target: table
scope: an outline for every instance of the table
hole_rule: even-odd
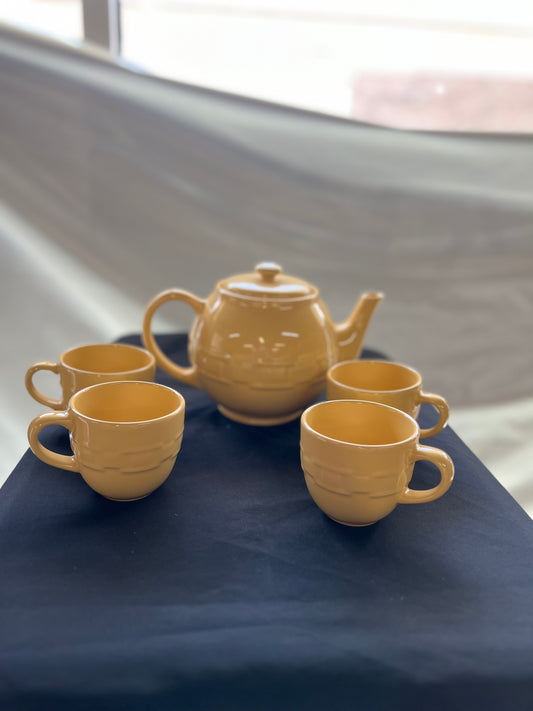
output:
[[[400,507],[375,526],[356,530],[333,523],[316,507],[307,493],[299,461],[299,420],[272,428],[254,428],[225,419],[205,393],[180,384],[159,371],[156,379],[181,391],[187,400],[183,446],[169,480],[150,497],[134,503],[112,503],[91,491],[77,475],[45,465],[28,450],[0,492],[0,707],[1,711],[126,709],[130,711],[238,711],[338,709],[469,709],[530,711],[533,706],[533,522],[449,427],[426,443],[446,449],[456,464],[456,478],[449,492],[435,503]],[[162,349],[186,363],[186,335],[163,336]],[[53,427],[42,434],[45,445],[68,452],[66,431]],[[431,465],[420,461],[415,468],[415,485],[431,486],[437,478]],[[432,413],[423,409],[420,424],[427,426]],[[120,340],[139,344],[137,335]]]

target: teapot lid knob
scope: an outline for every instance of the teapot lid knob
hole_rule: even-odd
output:
[[[255,267],[255,271],[259,273],[264,281],[269,283],[273,282],[278,275],[282,272],[282,268],[277,263],[273,262],[269,262],[265,261],[260,263]]]

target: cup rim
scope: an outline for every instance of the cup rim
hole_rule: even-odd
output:
[[[413,441],[418,441],[419,437],[419,426],[415,419],[403,411],[388,405],[371,401],[348,399],[338,399],[336,400],[327,400],[316,403],[307,408],[301,415],[301,426],[304,427],[323,441],[337,443],[348,447],[352,447],[374,449],[380,449],[400,446]],[[333,404],[341,404],[344,408],[344,403],[350,403],[357,406],[370,406],[373,408],[383,408],[394,411],[399,416],[410,421],[413,426],[413,433],[404,439],[393,442],[372,444],[368,444],[348,441],[331,437],[322,433],[310,425],[308,421],[309,414],[312,410]]]
[[[141,372],[148,368],[156,365],[155,357],[151,352],[141,346],[137,346],[133,344],[121,343],[90,343],[72,347],[64,351],[60,356],[60,364],[72,372],[92,375],[107,376],[124,374],[129,373],[133,374]],[[140,352],[147,356],[147,360],[146,364],[135,368],[126,369],[118,371],[97,371],[80,368],[70,365],[64,359],[74,352],[90,348],[126,349],[131,351]]]
[[[76,392],[71,398],[68,406],[68,410],[72,411],[79,417],[87,421],[104,424],[127,426],[136,426],[144,424],[160,422],[171,418],[185,410],[185,400],[182,394],[173,388],[156,382],[139,380],[116,380],[91,385]],[[167,390],[176,395],[178,399],[178,403],[175,409],[161,416],[147,419],[130,421],[126,420],[106,420],[92,417],[77,409],[76,405],[76,401],[83,393],[97,389],[115,387],[118,385],[125,385],[128,387],[140,386]]]
[[[328,369],[327,376],[335,385],[354,391],[365,393],[400,393],[412,390],[422,386],[422,378],[421,373],[414,368],[402,362],[377,359],[353,359],[341,361],[335,364]],[[374,389],[366,388],[350,385],[339,380],[333,375],[336,369],[349,364],[360,363],[373,364],[385,364],[409,371],[416,377],[416,382],[408,386],[401,388]]]

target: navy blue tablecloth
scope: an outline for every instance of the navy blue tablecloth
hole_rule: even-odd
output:
[[[299,463],[299,421],[271,428],[253,428],[224,419],[208,396],[158,372],[157,381],[174,386],[187,398],[184,442],[170,479],[150,497],[133,503],[113,503],[93,493],[78,475],[43,464],[28,450],[0,492],[0,711],[124,710],[131,711],[275,711],[371,709],[469,709],[529,711],[533,708],[533,522],[449,427],[426,443],[446,449],[456,464],[456,478],[448,494],[428,505],[401,506],[375,526],[355,530],[332,522],[314,505],[307,492]],[[44,443],[65,453],[69,447],[65,430],[51,427],[42,434]],[[162,339],[163,349],[185,363],[186,336],[168,336]],[[429,487],[437,477],[431,465],[420,461],[415,468],[415,484]],[[423,409],[421,425],[430,423],[432,411]]]

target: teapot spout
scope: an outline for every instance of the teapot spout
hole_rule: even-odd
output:
[[[349,360],[355,359],[359,356],[363,343],[366,331],[375,308],[384,297],[384,294],[380,292],[367,292],[362,294],[352,313],[345,321],[335,325],[335,330],[337,339],[338,355],[338,361]]]

